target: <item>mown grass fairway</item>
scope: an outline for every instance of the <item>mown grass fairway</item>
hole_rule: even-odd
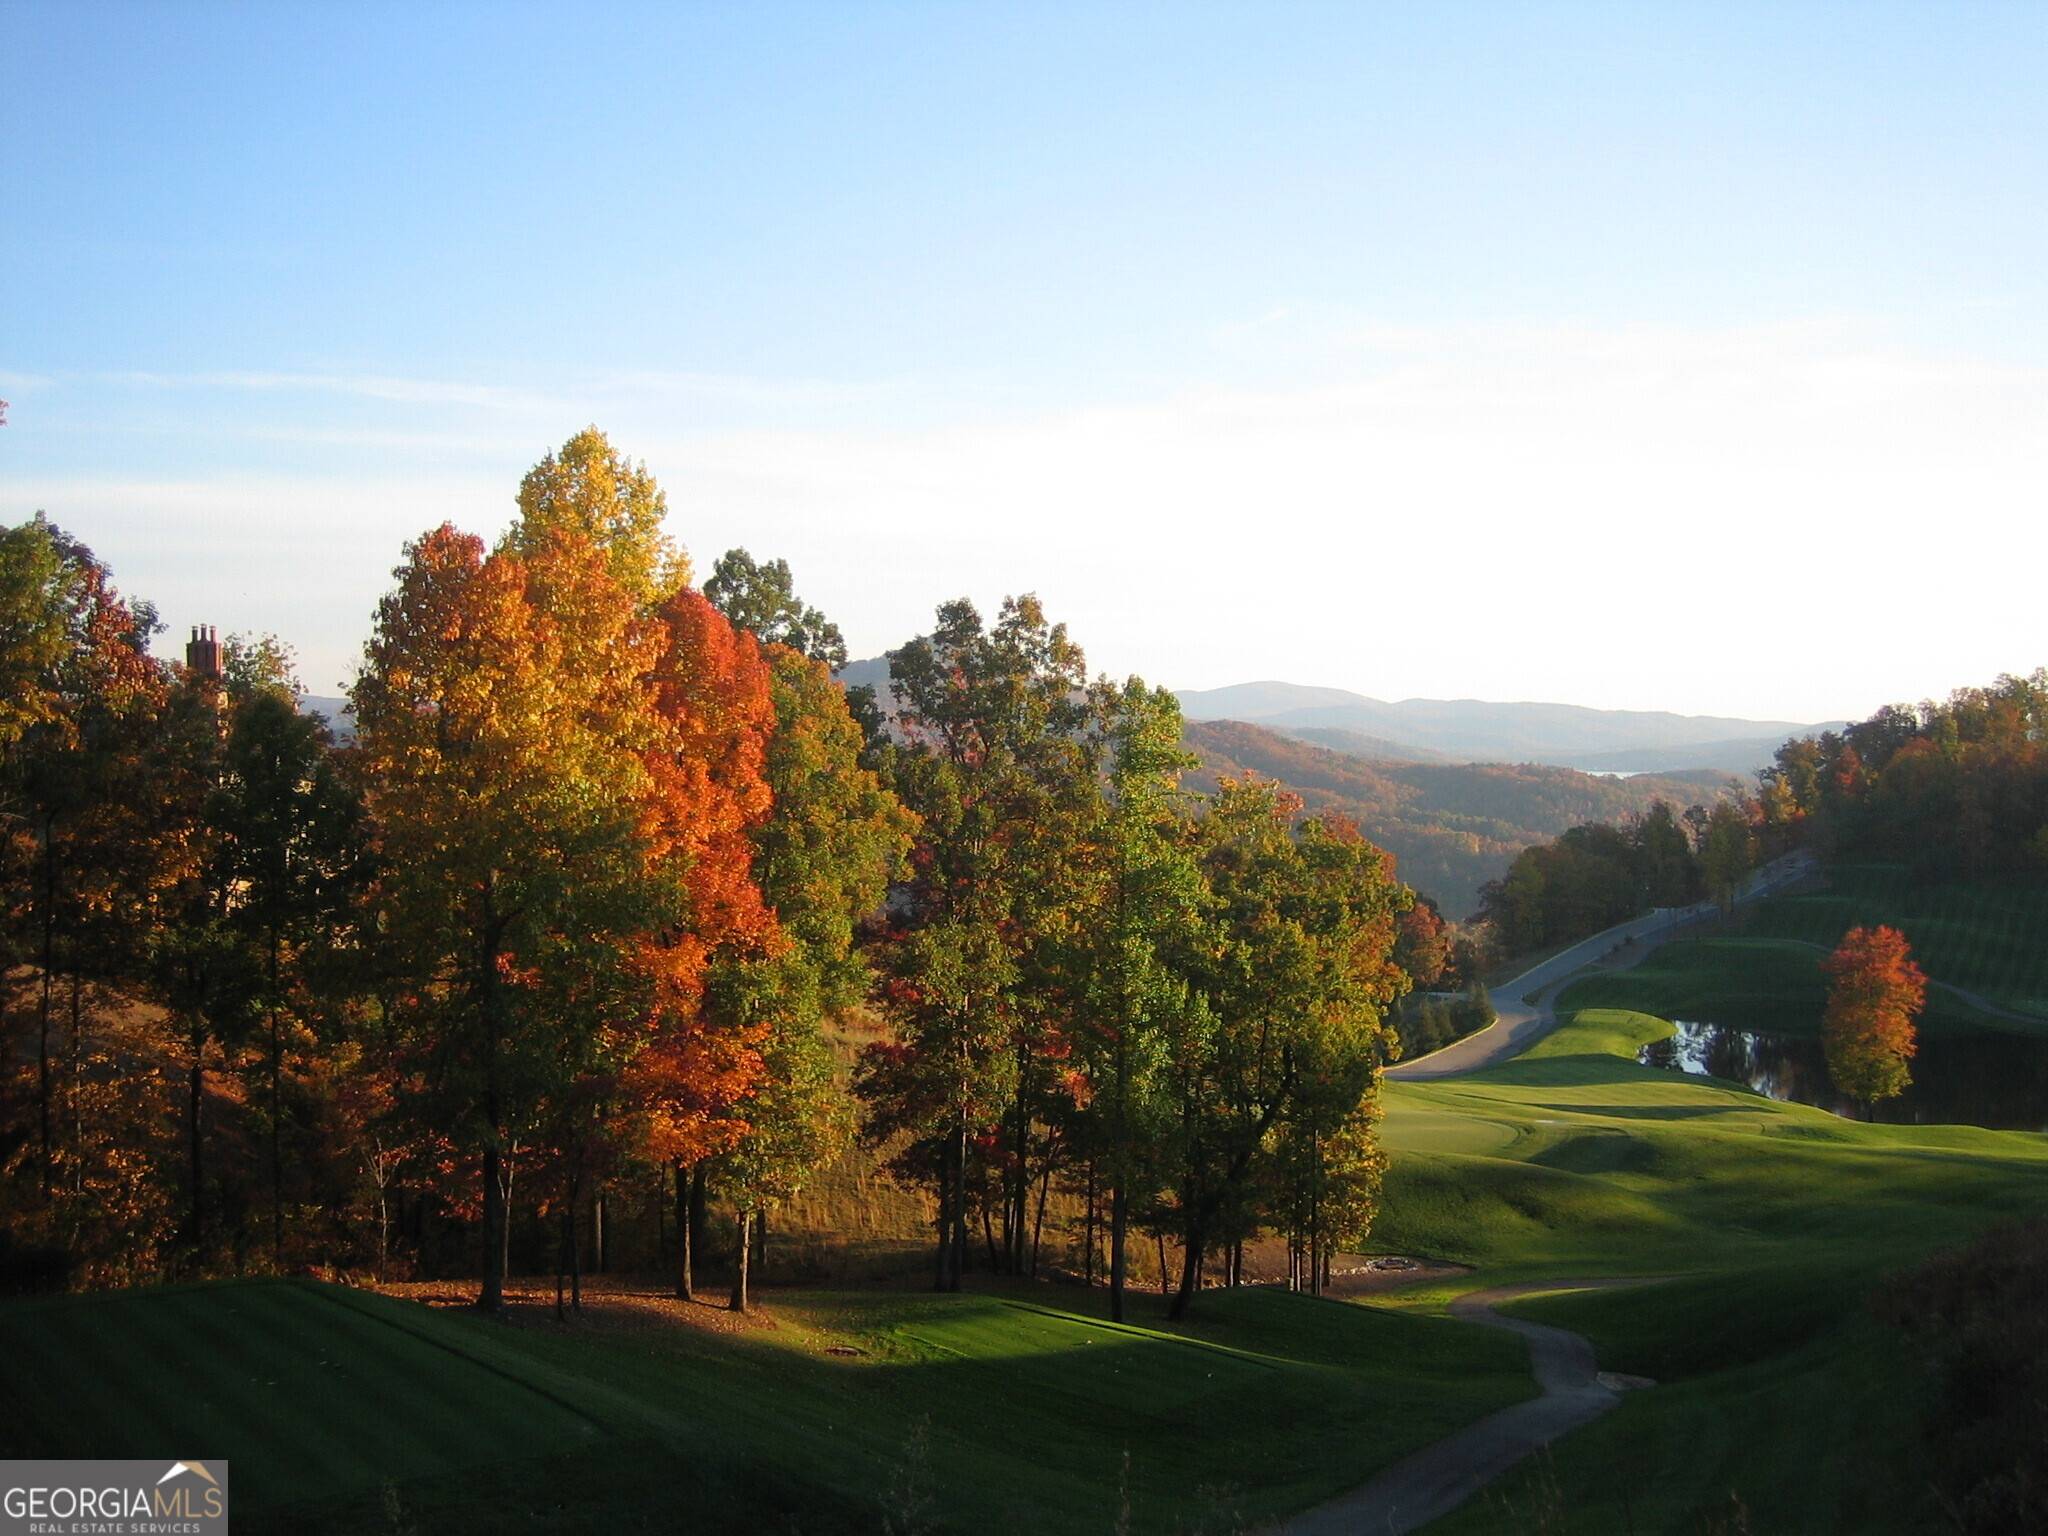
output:
[[[1885,922],[1905,932],[1919,961],[1931,976],[1973,990],[2010,1009],[2039,1013],[2048,1026],[2048,887],[2038,882],[1927,882],[1900,865],[1836,865],[1829,868],[1827,888],[1812,893],[1777,898],[1759,905],[1748,921],[1748,932],[1756,937],[1797,939],[1831,949],[1850,927]]]
[[[1671,1277],[1637,1289],[1569,1294],[1522,1303],[1520,1311],[1588,1334],[1604,1368],[1650,1376],[1662,1383],[1561,1444],[1548,1464],[1520,1472],[1440,1527],[1456,1534],[1534,1528],[1541,1480],[1553,1480],[1571,1531],[1696,1532],[1729,1513],[1731,1492],[1757,1513],[1753,1531],[1919,1530],[1920,1488],[1912,1482],[1917,1375],[1898,1338],[1869,1319],[1864,1299],[1883,1276],[2000,1219],[2034,1214],[2048,1198],[2048,1138],[1965,1127],[1866,1126],[1715,1083],[1637,1065],[1636,1049],[1669,1030],[1663,1020],[1618,1011],[1585,1011],[1516,1060],[1460,1080],[1389,1084],[1386,1135],[1394,1156],[1379,1235],[1390,1246],[1479,1264],[1488,1280],[1624,1274]]]
[[[1158,1531],[1281,1514],[1343,1489],[1394,1458],[1532,1390],[1514,1342],[1435,1317],[1400,1315],[1254,1291],[1204,1297],[1200,1319],[1182,1335],[1151,1326],[1117,1327],[1060,1304],[1089,1298],[1041,1290],[1017,1294],[775,1293],[775,1326],[730,1337],[675,1323],[623,1331],[508,1327],[469,1315],[306,1282],[253,1282],[13,1303],[0,1310],[7,1454],[152,1455],[200,1444],[233,1462],[238,1530],[349,1530],[386,1526],[385,1484],[418,1530],[877,1530],[891,1499],[920,1484],[946,1529],[1103,1531],[1113,1525],[1125,1453],[1134,1526]]]
[[[1559,1009],[1615,1009],[1785,1035],[1818,1035],[1828,986],[1820,965],[1825,951],[1796,939],[1740,936],[1667,942],[1631,969],[1586,976],[1567,987],[1557,1000]],[[2034,1025],[1984,1012],[1939,987],[1930,987],[1919,1028],[1934,1035],[1985,1031],[2034,1033]],[[1940,972],[1929,970],[1936,980],[1945,979]],[[2038,1028],[2048,1033],[2048,1019]]]

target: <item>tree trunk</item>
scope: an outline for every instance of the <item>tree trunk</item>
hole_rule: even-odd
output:
[[[938,1172],[935,1265],[933,1290],[939,1292],[946,1291],[946,1278],[951,1245],[951,1202],[948,1171],[945,1158],[941,1158]]]
[[[657,1166],[653,1186],[652,1211],[656,1218],[657,1228],[657,1238],[655,1259],[657,1269],[666,1261],[668,1254],[668,1243],[667,1225],[670,1193],[664,1173]]]
[[[1111,1238],[1110,1271],[1111,1320],[1120,1323],[1124,1321],[1124,1296],[1127,1262],[1128,1196],[1119,1180],[1111,1188]]]
[[[1180,1283],[1168,1314],[1170,1320],[1178,1321],[1185,1317],[1199,1284],[1204,1239],[1200,1227],[1192,1226],[1185,1235]]]
[[[571,1296],[571,1308],[580,1315],[581,1307],[581,1262],[580,1229],[577,1217],[577,1209],[580,1203],[581,1170],[579,1165],[572,1177],[565,1213],[568,1225]]]
[[[53,1148],[49,1035],[54,962],[55,894],[55,863],[53,830],[46,816],[44,823],[41,970],[38,1049],[38,1104],[40,1135],[40,1191],[45,1200],[51,1195],[53,1176]]]
[[[82,1194],[84,1161],[83,1122],[82,1065],[83,1024],[82,1017],[82,977],[75,968],[71,978],[70,1063],[69,1105],[71,1112],[71,1145],[73,1188],[75,1194]]]
[[[674,1161],[674,1189],[675,1211],[678,1240],[678,1263],[676,1281],[676,1296],[686,1301],[694,1300],[692,1265],[693,1261],[692,1237],[695,1224],[690,1206],[691,1179],[681,1159]]]
[[[273,1225],[272,1239],[274,1268],[281,1271],[283,1226],[281,1158],[281,1033],[276,999],[280,972],[280,941],[274,930],[269,937],[268,976],[270,992],[268,1003],[270,1094],[270,1164]]]
[[[509,1277],[511,1267],[510,1254],[514,1221],[513,1194],[516,1184],[516,1160],[518,1149],[516,1144],[506,1150],[500,1165],[503,1184],[501,1207],[502,1219],[498,1263],[501,1279]]]
[[[1084,1217],[1084,1283],[1092,1288],[1095,1276],[1097,1212],[1096,1162],[1092,1155],[1089,1160],[1086,1190],[1086,1207]]]
[[[593,1204],[593,1256],[592,1273],[601,1274],[607,1272],[607,1196],[601,1189],[595,1196]]]
[[[482,1174],[484,1189],[484,1262],[479,1307],[486,1312],[496,1313],[502,1310],[505,1267],[505,1235],[509,1225],[505,1208],[505,1185],[502,1169],[502,1155],[494,1140],[486,1145],[483,1157]]]
[[[190,1198],[189,1219],[193,1252],[202,1262],[205,1254],[202,1116],[204,1084],[203,1050],[205,1041],[204,1032],[196,1032],[192,1038],[193,1056],[188,1083],[188,1107]]]
[[[730,1311],[745,1313],[748,1309],[748,1265],[751,1242],[751,1212],[742,1211],[737,1218],[737,1254],[733,1285],[729,1306]]]
[[[688,1218],[691,1245],[694,1253],[708,1255],[708,1210],[707,1169],[701,1159],[692,1168]]]
[[[1052,1163],[1049,1156],[1041,1172],[1037,1203],[1031,1239],[1029,1270],[1032,1277],[1036,1278],[1038,1273],[1045,1211],[1050,1179],[1052,1172]]]
[[[555,1317],[558,1322],[566,1320],[564,1301],[566,1259],[573,1219],[569,1207],[565,1205],[558,1219],[555,1273]]]

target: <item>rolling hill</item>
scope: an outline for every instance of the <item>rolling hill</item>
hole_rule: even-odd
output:
[[[1190,788],[1213,789],[1217,776],[1252,772],[1281,781],[1300,794],[1310,811],[1334,810],[1352,816],[1371,840],[1395,854],[1402,878],[1437,901],[1448,916],[1463,918],[1474,909],[1480,885],[1502,874],[1515,853],[1583,821],[1616,819],[1662,798],[1680,806],[1711,802],[1739,788],[1737,779],[1710,770],[1612,779],[1557,766],[1371,761],[1300,740],[1261,725],[1232,720],[1189,721],[1184,739],[1203,765],[1189,780]]]

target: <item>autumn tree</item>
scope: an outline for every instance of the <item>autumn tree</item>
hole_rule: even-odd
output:
[[[1915,1020],[1925,1002],[1926,976],[1912,959],[1907,939],[1897,929],[1881,926],[1852,928],[1822,965],[1831,985],[1822,1024],[1823,1045],[1830,1076],[1838,1090],[1865,1106],[1899,1095],[1911,1082],[1907,1063],[1917,1050]]]
[[[641,756],[642,680],[653,662],[653,642],[609,556],[573,528],[527,529],[496,554],[446,524],[409,547],[394,591],[383,600],[353,698],[369,805],[381,831],[387,925],[406,947],[414,1035],[430,1047],[451,1135],[479,1157],[485,1248],[481,1306],[501,1305],[512,1145],[533,1129],[550,1092],[591,1067],[617,1021],[641,1011],[630,997],[619,934],[679,920],[660,882],[649,880],[644,820],[649,790]],[[573,1016],[550,1012],[573,1002]]]
[[[755,839],[773,804],[765,766],[775,717],[768,668],[752,635],[734,627],[702,594],[685,589],[661,608],[662,649],[653,673],[654,708],[662,733],[649,758],[656,865],[673,884],[683,918],[671,931],[655,934],[644,953],[657,987],[646,1053],[630,1084],[649,1121],[649,1152],[672,1169],[679,1236],[677,1295],[691,1297],[706,1160],[733,1147],[748,1131],[738,1106],[761,1079],[768,1026],[743,989],[706,990],[713,965],[740,966],[778,956],[787,945],[754,875]]]
[[[128,979],[137,977],[142,939],[137,923],[175,854],[176,833],[162,824],[151,782],[169,679],[146,651],[156,624],[152,609],[121,598],[106,567],[85,546],[40,518],[9,532],[0,553],[6,562],[11,634],[6,645],[14,689],[0,746],[0,812],[6,816],[10,949],[36,964],[37,1093],[40,1187],[51,1190],[56,1149],[51,1045],[58,988],[112,964],[117,951]]]
[[[506,549],[516,555],[528,555],[544,540],[567,534],[601,553],[610,577],[641,611],[649,610],[686,585],[692,575],[688,557],[666,534],[666,497],[645,465],[627,460],[596,427],[588,427],[568,440],[559,451],[545,456],[522,480],[518,495],[519,516],[506,538]]]

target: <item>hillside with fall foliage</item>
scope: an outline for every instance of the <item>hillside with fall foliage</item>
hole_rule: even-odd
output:
[[[1207,792],[1219,777],[1253,773],[1280,781],[1301,796],[1309,812],[1337,811],[1354,819],[1368,838],[1396,855],[1402,879],[1437,901],[1448,916],[1465,917],[1476,908],[1480,886],[1501,876],[1516,853],[1582,823],[1619,820],[1662,799],[1679,809],[1739,793],[1740,781],[1712,771],[1614,778],[1540,765],[1370,761],[1237,720],[1188,721],[1183,739],[1202,762],[1188,785]]]

